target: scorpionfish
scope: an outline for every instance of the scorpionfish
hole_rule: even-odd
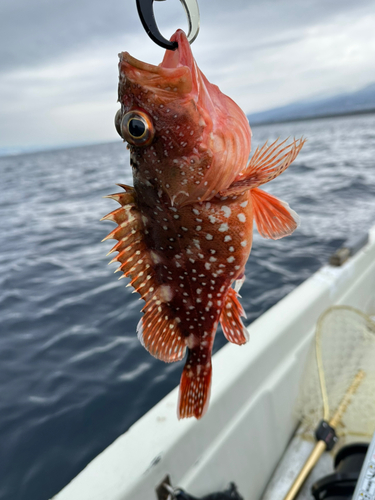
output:
[[[252,134],[247,118],[237,104],[207,80],[196,64],[184,31],[178,30],[171,39],[179,44],[175,51],[167,50],[161,64],[156,66],[139,61],[126,52],[120,54],[119,71],[119,100],[121,107],[115,118],[116,129],[129,146],[134,186],[120,185],[125,191],[109,196],[122,206],[103,218],[116,222],[117,226],[105,239],[111,238],[118,241],[111,251],[119,252],[113,260],[120,263],[118,270],[131,280],[131,284],[145,302],[137,331],[142,345],[155,357],[166,362],[175,362],[188,356],[181,377],[177,418],[195,417],[201,419],[208,407],[212,374],[211,353],[219,320],[227,341],[240,345],[248,342],[248,333],[241,320],[244,311],[238,299],[238,290],[244,278],[244,270],[252,245],[253,220],[262,237],[276,239],[291,234],[298,225],[298,216],[287,204],[258,188],[282,173],[296,157],[304,143],[301,138],[289,144],[277,141],[256,150],[249,162]]]

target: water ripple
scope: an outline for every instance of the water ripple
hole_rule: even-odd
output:
[[[179,381],[183,362],[165,364],[151,357],[138,342],[135,332],[142,304],[112,273],[114,269],[107,267],[110,242],[99,243],[112,227],[98,219],[115,208],[115,204],[102,196],[118,191],[115,182],[132,183],[128,153],[120,141],[118,143],[0,158],[2,189],[0,212],[3,239],[0,254],[0,294],[1,322],[0,353],[0,464],[0,500],[46,500],[64,486],[93,458],[174,387]],[[265,189],[286,201],[301,215],[301,226],[291,237],[276,241],[264,240],[255,232],[253,249],[246,271],[246,280],[241,291],[244,308],[250,323],[319,268],[350,234],[366,231],[375,221],[374,115],[253,127],[253,148],[277,137],[305,136],[308,140],[293,166]],[[227,343],[219,329],[215,342],[214,352]]]

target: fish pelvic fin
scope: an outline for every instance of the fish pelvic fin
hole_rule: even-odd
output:
[[[289,144],[285,144],[288,138],[281,142],[278,139],[270,145],[266,143],[260,148],[258,147],[254,153],[248,165],[237,177],[227,190],[220,193],[225,196],[240,193],[248,189],[252,189],[271,181],[285,171],[296,158],[307,139],[299,138]]]
[[[242,322],[241,317],[247,317],[238,299],[238,293],[233,288],[229,288],[220,317],[220,322],[226,339],[232,343],[239,345],[242,345],[249,341],[249,334],[247,329]]]
[[[211,386],[211,378],[212,372],[211,357],[209,354],[209,360],[204,362],[199,348],[190,350],[182,374],[180,382],[179,397],[177,413],[179,419],[194,417],[198,419],[203,417],[208,408],[210,398]]]
[[[118,241],[110,252],[120,252],[111,262],[117,262],[121,265],[116,271],[122,272],[122,277],[130,277],[130,283],[146,302],[142,311],[145,313],[138,325],[137,331],[139,340],[146,349],[155,357],[166,362],[178,361],[184,357],[186,346],[185,340],[180,331],[178,318],[174,317],[168,303],[170,299],[170,286],[159,284],[156,278],[151,253],[145,242],[142,217],[137,208],[134,188],[124,185],[119,185],[126,191],[108,196],[118,202],[122,206],[102,219],[117,222],[118,226],[104,239],[114,239]]]
[[[285,236],[292,234],[299,225],[300,219],[297,213],[291,209],[287,203],[279,199],[260,189],[256,188],[250,191],[252,200],[253,208],[254,218],[258,231],[262,237],[270,239],[279,239]]]

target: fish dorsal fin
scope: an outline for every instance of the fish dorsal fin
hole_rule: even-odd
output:
[[[291,234],[299,225],[299,215],[291,209],[288,204],[264,191],[260,189],[256,188],[250,191],[252,199],[254,218],[258,231],[263,238],[278,239]]]
[[[125,192],[107,196],[118,202],[122,207],[105,216],[102,220],[112,220],[119,225],[103,240],[114,239],[118,242],[109,253],[116,251],[120,253],[110,262],[120,262],[120,266],[116,271],[123,272],[121,277],[130,277],[130,283],[146,302],[142,311],[145,313],[138,326],[138,336],[142,344],[153,356],[166,362],[178,361],[184,357],[186,345],[185,340],[180,331],[178,319],[174,317],[168,305],[168,287],[159,284],[154,273],[150,251],[147,247],[144,240],[144,229],[141,215],[136,207],[134,188],[123,185]]]
[[[241,317],[246,317],[245,313],[238,299],[238,294],[233,288],[229,288],[220,318],[220,322],[225,336],[227,340],[235,344],[240,345],[246,343],[249,339],[248,331],[242,322]]]
[[[178,318],[173,316],[168,305],[162,302],[157,293],[150,301],[148,301],[142,311],[145,313],[138,325],[137,331],[139,340],[146,349],[155,357],[165,362],[174,362],[183,359],[185,354],[186,344],[185,339],[180,330]]]

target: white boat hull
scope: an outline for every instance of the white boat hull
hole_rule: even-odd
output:
[[[235,482],[241,495],[247,500],[259,500],[297,425],[293,410],[302,371],[317,319],[324,310],[335,304],[351,305],[369,314],[375,314],[375,227],[370,231],[370,243],[341,267],[325,266],[249,326],[250,342],[242,347],[228,344],[213,357],[213,382],[210,408],[202,420],[178,421],[176,415],[178,388],[174,390],[97,457],[67,486],[53,500],[137,500],[156,499],[155,489],[168,473],[173,485],[184,488],[193,495],[200,496],[224,489],[231,480]]]

